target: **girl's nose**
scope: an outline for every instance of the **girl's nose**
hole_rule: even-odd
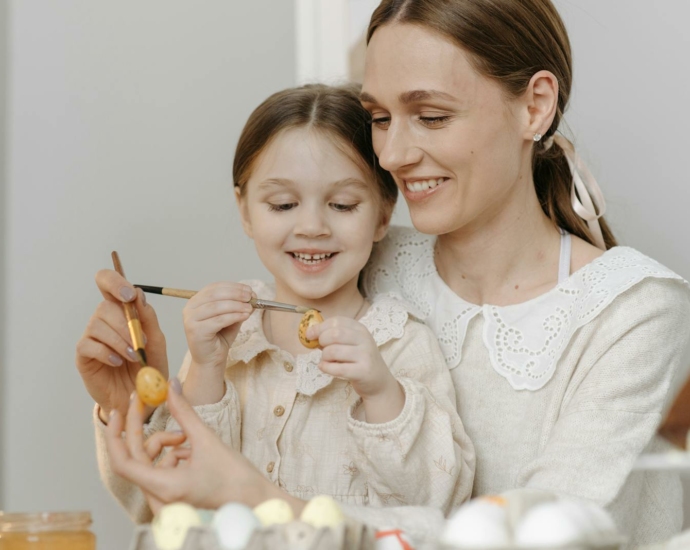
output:
[[[394,173],[402,168],[406,166],[417,164],[422,160],[423,154],[422,150],[415,144],[409,131],[403,125],[391,123],[387,131],[381,133],[376,137],[381,140],[380,144],[382,145],[379,151],[379,164],[386,170]]]
[[[310,208],[305,208],[294,229],[295,235],[311,238],[325,237],[330,236],[330,230],[326,214],[321,208],[314,207]]]

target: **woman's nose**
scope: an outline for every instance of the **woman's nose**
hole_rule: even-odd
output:
[[[379,151],[379,163],[381,167],[390,172],[394,172],[406,166],[415,164],[421,162],[423,154],[422,151],[413,141],[412,137],[407,129],[402,125],[392,123],[386,132],[381,132],[376,137],[381,140]]]

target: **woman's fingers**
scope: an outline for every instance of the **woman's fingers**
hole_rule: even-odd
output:
[[[157,432],[145,440],[144,445],[144,449],[150,460],[153,460],[160,454],[164,447],[174,447],[183,443],[186,439],[186,435],[181,432],[166,432]]]
[[[182,394],[181,384],[177,378],[173,378],[169,383],[169,388],[167,400],[169,410],[182,429],[188,436],[187,438],[194,449],[194,442],[209,434],[213,437],[216,435],[207,427]]]
[[[120,325],[117,320],[107,316],[105,318],[98,316],[94,316],[89,322],[85,334],[93,340],[103,343],[120,356],[134,362],[138,360],[132,348],[130,336],[124,323]],[[107,306],[118,307],[114,304],[109,302],[101,302]],[[108,308],[98,308],[104,310]]]
[[[130,454],[133,459],[146,463],[150,463],[149,456],[144,448],[143,431],[143,426],[145,414],[145,406],[136,392],[133,392],[125,423],[125,440]]]
[[[96,283],[105,300],[118,303],[125,302],[132,302],[136,297],[136,289],[127,280],[114,270],[108,269],[97,271],[95,278]]]
[[[115,367],[119,367],[123,365],[124,361],[122,357],[107,346],[88,337],[82,337],[78,342],[76,348],[77,355],[76,362],[77,366],[82,373],[86,370],[90,370],[90,366],[94,366],[91,360],[95,360],[100,363]]]
[[[167,452],[156,465],[157,468],[170,468],[177,467],[182,460],[189,460],[192,455],[192,450],[188,448],[175,448],[177,449],[172,449]]]

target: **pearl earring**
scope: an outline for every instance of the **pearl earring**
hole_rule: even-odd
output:
[[[535,142],[539,142],[542,138],[542,134],[538,133],[535,133],[533,137],[533,141]]]

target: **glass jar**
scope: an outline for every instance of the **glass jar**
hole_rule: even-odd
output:
[[[92,521],[90,512],[32,513],[6,513],[0,512],[0,550],[96,550],[96,536],[89,530]]]

